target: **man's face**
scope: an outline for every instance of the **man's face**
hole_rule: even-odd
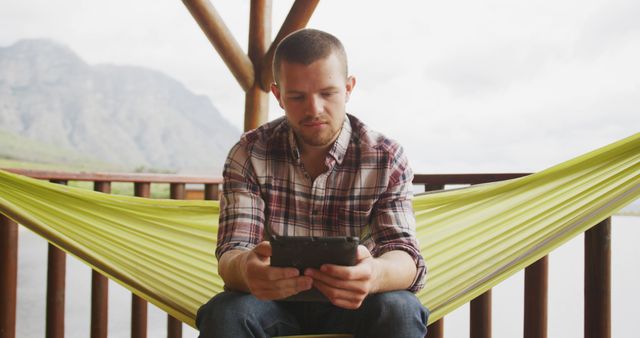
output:
[[[328,147],[334,142],[340,131],[346,115],[345,107],[355,83],[355,79],[344,75],[344,65],[334,53],[327,57],[316,61],[309,65],[290,63],[284,61],[280,64],[279,85],[272,85],[272,91],[281,106],[285,111],[286,118],[294,132],[301,147],[305,150],[309,147]]]

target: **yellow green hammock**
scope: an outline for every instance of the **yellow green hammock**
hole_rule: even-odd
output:
[[[611,215],[640,196],[640,133],[535,174],[512,180],[420,195],[414,199],[418,239],[429,269],[426,288],[417,295],[432,312],[431,323],[544,256],[557,247]],[[217,263],[213,255],[215,245],[219,207],[216,201],[157,200],[104,194],[45,182],[0,171],[0,211],[129,289],[192,327],[198,307],[223,288],[223,282],[217,274]]]

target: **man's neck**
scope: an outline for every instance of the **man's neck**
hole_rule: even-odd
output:
[[[329,146],[318,147],[308,146],[304,146],[300,149],[300,153],[301,161],[307,173],[314,179],[318,176],[323,173],[328,169],[326,165],[326,159],[329,152],[333,144]]]

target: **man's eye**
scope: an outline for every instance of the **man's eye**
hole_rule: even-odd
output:
[[[326,92],[322,93],[322,96],[327,97],[328,97],[332,96],[336,94],[336,92]]]
[[[288,96],[289,100],[299,101],[303,99],[303,97],[301,96],[290,96],[289,98]]]

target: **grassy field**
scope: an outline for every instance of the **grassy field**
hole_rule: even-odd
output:
[[[67,164],[76,166],[76,171],[85,167],[90,171],[95,167],[106,167],[110,170],[116,169],[116,167],[96,159],[89,156],[81,155],[72,150],[33,140],[28,138],[0,128],[0,159],[5,159],[2,161],[14,161],[17,166],[20,162],[31,163],[59,163],[63,166]]]
[[[0,168],[10,168],[40,170],[73,172],[167,172],[150,169],[140,168],[136,169],[110,164],[85,155],[81,155],[72,150],[62,148],[45,143],[36,141],[6,130],[0,129]],[[151,184],[151,197],[156,198],[169,198],[169,184]],[[133,183],[112,183],[112,193],[123,195],[133,195]],[[93,182],[70,181],[68,185],[85,189],[93,189]]]

